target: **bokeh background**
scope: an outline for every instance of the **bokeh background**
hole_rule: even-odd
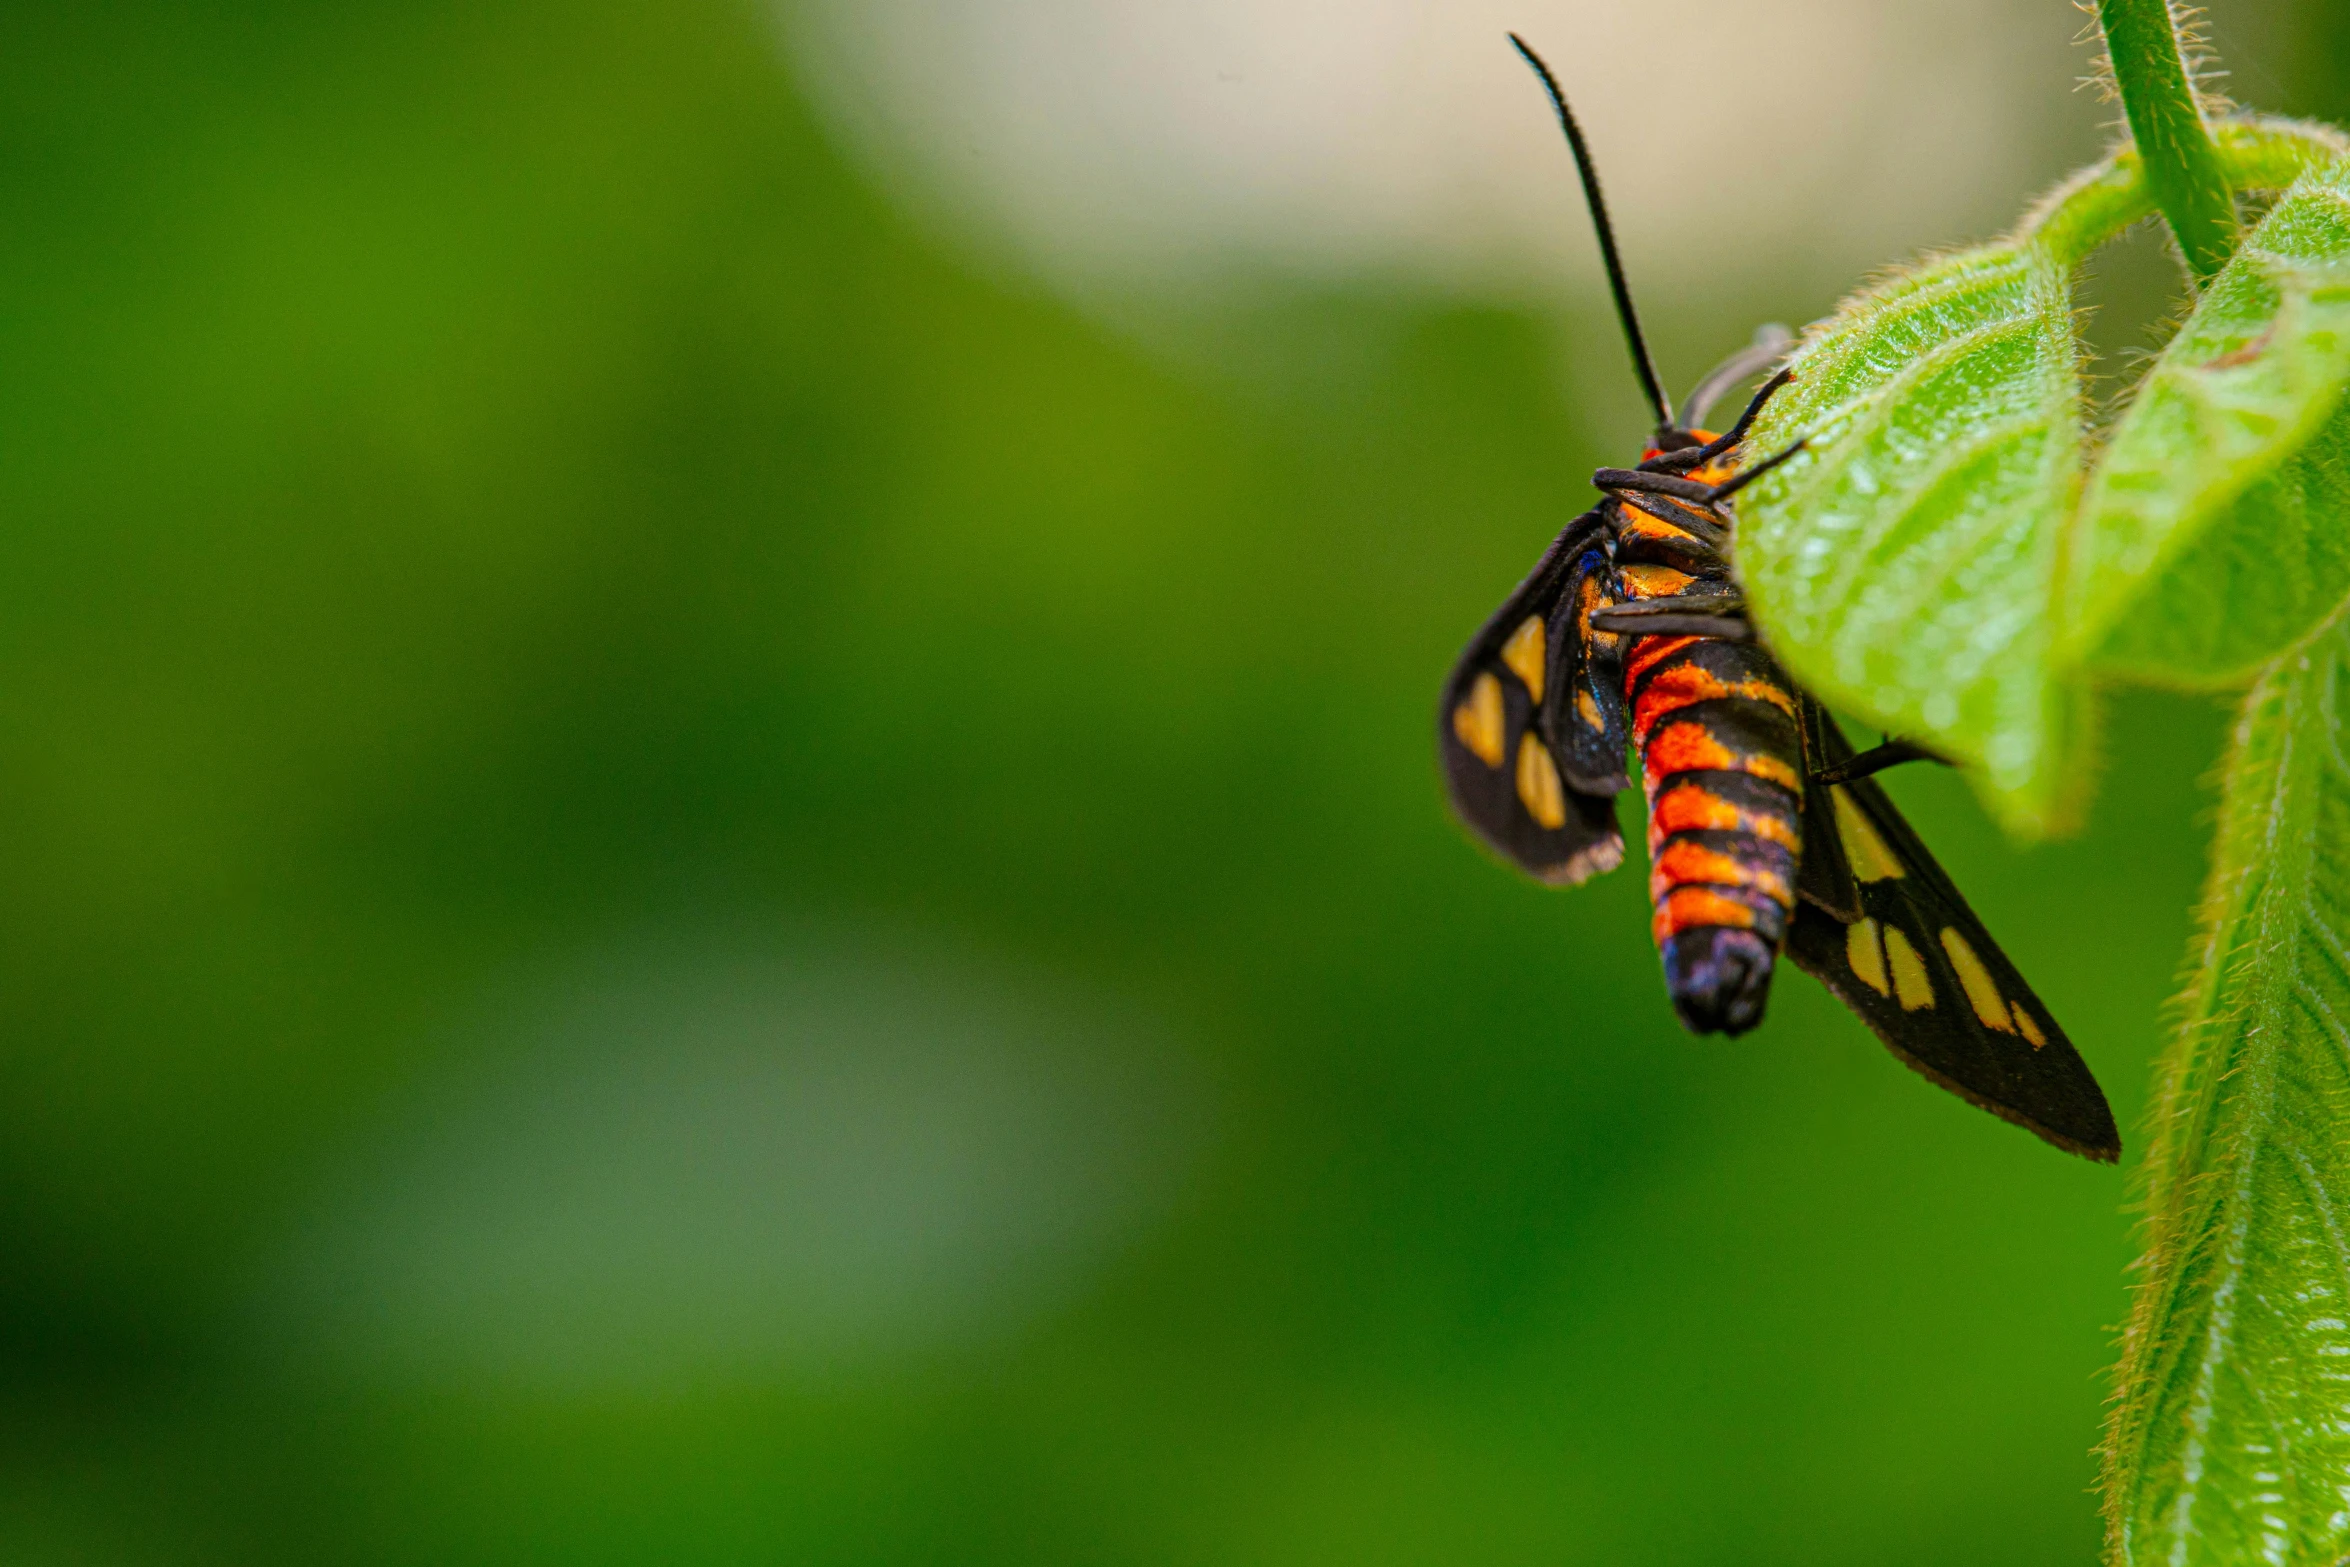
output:
[[[2047,0],[1699,0],[1664,11],[1600,0],[855,0],[132,4],[0,17],[0,1559],[12,1563],[2086,1563],[2096,1550],[2092,1448],[2131,1254],[2124,1177],[2066,1158],[1924,1086],[1800,976],[1758,1034],[1725,1044],[1676,1029],[1646,940],[1640,864],[1570,896],[1525,885],[1475,852],[1439,804],[1429,704],[1450,654],[1643,427],[1548,110],[1500,39],[1514,25],[1548,48],[1592,125],[1667,377],[1682,385],[1764,319],[1808,320],[1875,266],[1995,230],[2106,135],[2073,8]],[[2114,703],[2092,829],[2029,853],[2001,842],[1954,778],[1913,769],[1892,784],[2136,1125],[2197,888],[2222,705],[2140,694]],[[2271,109],[2350,117],[2350,21],[2323,0],[2244,0],[2214,18],[2238,96]],[[2162,247],[2141,238],[2091,280],[2109,387],[2166,301]]]

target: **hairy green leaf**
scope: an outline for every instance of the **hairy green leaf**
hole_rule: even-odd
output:
[[[2239,687],[2350,598],[2350,446],[2350,404],[2343,404],[2297,457],[2220,509],[2196,541],[2173,560],[2137,604],[2106,633],[2089,665],[2098,675],[2187,689]]]
[[[2122,147],[2100,163],[2076,172],[2034,205],[2017,231],[2069,268],[2078,265],[2096,249],[2156,210],[2143,162],[2134,147]],[[2228,185],[2235,191],[2283,192],[2309,169],[2329,164],[2350,151],[2350,138],[2328,124],[2263,115],[2249,115],[2210,127],[2212,142]]]
[[[2350,378],[2350,164],[2336,164],[2304,175],[2239,249],[2146,377],[2090,481],[2071,540],[2059,656],[2113,674],[2193,686],[2241,681],[2324,619],[2350,588],[2340,476],[2326,451],[2294,461],[2330,419]]]
[[[1755,450],[1802,433],[1814,450],[1759,484],[1740,521],[1739,563],[1746,590],[1775,647],[1797,678],[1826,700],[1981,765],[1987,798],[2014,827],[2041,830],[2054,808],[2066,701],[2046,677],[2058,549],[2080,484],[2079,386],[2067,270],[2041,247],[2012,242],[1962,252],[1858,296],[1809,339],[1794,361],[1796,380],[1771,406]]]
[[[1803,436],[1811,452],[1755,485],[1742,505],[1737,565],[1759,625],[1789,669],[1833,705],[1965,762],[1983,800],[2013,833],[2032,837],[2061,822],[2079,793],[2090,678],[2115,675],[2197,685],[2238,679],[2325,617],[2350,585],[2334,518],[2345,481],[2312,447],[2303,467],[2287,465],[2337,400],[2350,308],[2332,272],[2343,228],[2339,175],[2302,179],[2342,159],[2341,133],[2295,122],[2251,117],[2213,127],[2212,146],[2232,189],[2294,189],[2259,230],[2257,248],[2223,278],[2149,386],[2152,400],[2119,431],[2087,525],[2078,518],[2087,478],[2070,281],[2080,260],[2154,208],[2140,159],[2128,149],[2081,173],[2035,206],[2009,240],[1936,260],[1864,292],[1811,332],[1793,362],[1798,380],[1767,409],[1750,449],[1767,452]],[[2282,566],[2300,575],[2268,592],[2252,591],[2262,571]],[[2223,580],[2247,590],[2223,599],[2196,585]]]
[[[2148,1276],[2134,1301],[2107,1455],[2108,1509],[2116,1560],[2181,1566],[2247,1562],[2336,1563],[2350,1547],[2350,1186],[2350,1143],[2340,1132],[2350,1114],[2350,891],[2337,868],[2350,861],[2350,766],[2341,731],[2350,689],[2350,630],[2339,620],[2266,675],[2247,698],[2229,764],[2201,957],[2182,1030],[2166,1063],[2148,1172]]]

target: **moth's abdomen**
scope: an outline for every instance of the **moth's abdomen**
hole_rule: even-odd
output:
[[[1701,1032],[1743,1033],[1762,1019],[1772,969],[1794,909],[1796,876],[1801,851],[1802,747],[1794,694],[1771,658],[1758,644],[1681,636],[1642,638],[1626,661],[1626,690],[1648,798],[1653,926],[1674,1005],[1688,1027]]]

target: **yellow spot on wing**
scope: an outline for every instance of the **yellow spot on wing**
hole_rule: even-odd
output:
[[[1945,927],[1940,934],[1941,943],[1958,975],[1969,1002],[1985,1026],[2001,1032],[2016,1033],[2003,997],[1996,982],[1960,932],[1951,927]]]
[[[1585,726],[1595,731],[1604,728],[1604,721],[1591,690],[1578,688],[1575,695],[1576,709]]]
[[[1559,774],[1548,751],[1529,733],[1522,737],[1516,768],[1516,783],[1519,797],[1534,820],[1545,829],[1556,830],[1564,825],[1566,818],[1564,791]]]
[[[2028,1011],[2019,1002],[2011,1002],[2010,1007],[2014,1021],[2022,1035],[2036,1050],[2044,1047],[2046,1043],[2045,1036]]]
[[[1888,925],[1884,929],[1884,943],[1891,970],[1896,997],[1904,1010],[1911,1011],[1930,1009],[1936,1004],[1932,986],[1921,957],[1900,928]]]
[[[1862,882],[1901,878],[1906,874],[1903,867],[1874,825],[1841,787],[1833,787],[1831,794],[1840,837],[1855,876]]]
[[[1857,978],[1881,995],[1889,995],[1889,984],[1877,921],[1872,918],[1865,917],[1847,928],[1847,962]]]
[[[1466,701],[1456,708],[1453,717],[1454,730],[1463,745],[1491,767],[1498,768],[1503,762],[1505,718],[1502,688],[1497,677],[1488,672],[1478,674]]]
[[[1525,684],[1535,704],[1539,705],[1543,697],[1546,666],[1546,636],[1542,619],[1529,616],[1512,635],[1501,651],[1501,660]]]
[[[1611,835],[1581,849],[1562,866],[1544,874],[1543,879],[1550,884],[1566,886],[1578,884],[1595,875],[1611,871],[1619,866],[1624,855],[1621,838]]]
[[[1578,594],[1578,604],[1586,636],[1590,646],[1603,652],[1611,652],[1619,646],[1622,640],[1621,634],[1603,631],[1589,625],[1589,616],[1606,604],[1602,586],[1596,574],[1583,577]]]

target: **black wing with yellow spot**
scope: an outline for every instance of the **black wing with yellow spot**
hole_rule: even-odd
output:
[[[1595,542],[1574,551],[1545,622],[1550,659],[1538,720],[1569,790],[1591,796],[1611,798],[1630,786],[1626,763],[1629,730],[1625,700],[1624,635],[1593,628],[1590,618],[1596,611],[1621,604],[1624,594],[1616,566]],[[1532,616],[1532,609],[1519,623],[1519,636]]]
[[[1865,1021],[1895,1055],[1940,1086],[2068,1151],[2108,1163],[2119,1158],[2119,1135],[2102,1091],[2078,1053],[1879,786],[1862,779],[1808,787],[1804,859],[1787,953]],[[1817,704],[1806,702],[1805,729],[1810,774],[1850,759],[1853,750]]]
[[[1620,682],[1596,677],[1581,599],[1595,587],[1606,597],[1604,522],[1596,509],[1572,522],[1546,551],[1532,572],[1470,642],[1446,683],[1438,715],[1439,746],[1450,797],[1461,816],[1494,850],[1547,883],[1571,885],[1620,864],[1623,848],[1612,799],[1622,787],[1625,747]],[[1570,751],[1556,737],[1578,724],[1596,734]],[[1612,755],[1612,776],[1595,773],[1590,757]]]

